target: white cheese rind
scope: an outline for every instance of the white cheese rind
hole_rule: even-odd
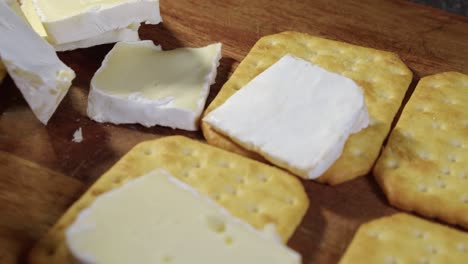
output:
[[[258,231],[243,221],[234,217],[222,207],[164,171],[157,170],[126,183],[122,186],[100,196],[87,208],[81,212],[70,227],[65,232],[67,245],[78,262],[87,264],[100,263],[125,264],[132,263],[165,263],[180,264],[187,263],[200,264],[213,263],[236,264],[240,263],[247,264],[284,264],[301,263],[299,255],[268,234]]]
[[[137,23],[131,25],[128,27],[105,32],[98,36],[69,43],[59,44],[53,44],[55,51],[68,51],[78,49],[91,47],[99,45],[113,43],[123,41],[138,41],[140,40],[138,32],[141,23]],[[48,35],[43,26],[39,16],[37,13],[33,4],[33,0],[23,0],[21,5],[21,9],[28,22],[31,26],[40,36],[49,41]]]
[[[116,124],[132,124],[137,123],[147,127],[151,127],[157,125],[193,131],[197,130],[199,126],[199,119],[203,111],[210,88],[215,81],[221,55],[222,44],[218,43],[202,48],[162,51],[150,41],[142,41],[130,43],[121,42],[116,44],[103,61],[102,67],[97,71],[91,82],[91,88],[88,100],[88,116],[98,122],[108,122]]]
[[[36,116],[42,123],[46,124],[67,92],[76,74],[62,62],[58,58],[52,46],[35,33],[31,27],[17,15],[2,1],[0,1],[0,35],[6,37],[0,37],[0,55],[8,72],[21,92]]]
[[[85,48],[106,44],[120,42],[131,42],[140,40],[138,31],[139,27],[139,23],[136,28],[134,27],[129,27],[121,29],[113,30],[109,32],[106,32],[96,37],[92,37],[92,38],[74,42],[70,43],[61,44],[57,44],[53,45],[55,50],[60,52],[61,51],[68,51]]]
[[[203,119],[215,129],[249,150],[259,153],[275,165],[282,167],[306,179],[314,179],[320,176],[341,156],[346,141],[350,134],[356,133],[369,125],[369,117],[365,103],[363,91],[353,80],[331,72],[291,55],[286,55],[273,65],[232,96],[222,105]]]
[[[133,0],[109,1],[113,4],[106,4],[105,0],[90,2],[92,3],[82,3],[81,12],[77,13],[72,10],[60,12],[56,6],[79,3],[74,0],[33,0],[33,2],[51,43],[56,44],[61,44],[79,41],[85,39],[96,37],[106,32],[127,27],[128,25],[136,23],[157,24],[162,22],[159,7],[159,0]],[[59,18],[48,13],[50,9],[61,15]]]

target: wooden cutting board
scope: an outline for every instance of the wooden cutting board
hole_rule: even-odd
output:
[[[176,0],[161,0],[161,7],[164,23],[156,26],[143,26],[140,32],[143,39],[150,39],[168,49],[190,46],[196,47],[219,41],[223,43],[223,56],[216,84],[212,87],[211,100],[255,42],[262,36],[288,30],[304,32],[328,38],[398,53],[416,75],[410,91],[420,77],[444,71],[455,70],[468,74],[468,19],[433,9],[402,1],[364,0],[359,1],[297,0],[286,1],[276,0]],[[0,91],[0,263],[21,263],[30,247],[84,191],[95,180],[134,145],[141,141],[169,135],[180,134],[203,141],[201,133],[191,133],[158,127],[149,129],[137,125],[117,126],[92,122],[86,116],[86,101],[90,80],[112,45],[106,45],[87,49],[59,54],[61,58],[77,72],[77,77],[72,88],[47,127],[41,125],[35,118],[11,80],[6,80]],[[396,212],[386,201],[371,175],[334,187],[326,186],[311,182],[304,183],[311,200],[310,210],[289,244],[303,255],[304,263],[337,263],[361,223]],[[79,127],[83,128],[84,142],[78,144],[71,141],[73,133]]]

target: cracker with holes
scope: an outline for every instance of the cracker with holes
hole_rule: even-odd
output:
[[[413,211],[428,217],[435,217],[452,224],[458,224],[468,229],[468,75],[454,72],[448,72],[422,78],[418,84],[411,98],[405,108],[374,170],[374,175],[386,194],[388,199],[391,204],[404,210]]]
[[[205,144],[191,140],[185,137],[175,136],[141,143],[135,147],[102,176],[61,218],[38,243],[29,255],[30,263],[44,264],[67,263],[69,252],[64,240],[64,232],[75,220],[80,211],[86,208],[95,200],[97,196],[123,185],[133,178],[144,175],[156,169],[163,169],[178,179],[191,186],[199,192],[210,197],[230,212],[233,216],[241,219],[258,229],[263,229],[268,226],[274,225],[277,232],[283,241],[287,241],[301,221],[308,207],[309,202],[303,187],[297,178],[281,170]]]
[[[339,264],[353,264],[357,263],[364,264],[372,264],[376,263],[391,264],[417,263],[422,264],[466,263],[468,256],[468,234],[449,227],[427,221],[411,215],[401,213],[395,215],[375,220],[365,224],[360,227],[350,245],[346,251]]]
[[[188,185],[162,170],[156,170],[132,180],[117,188],[97,197],[91,205],[80,213],[74,222],[65,232],[67,246],[78,263],[107,263],[118,264],[141,263],[163,263],[182,264],[186,263],[263,264],[300,264],[300,255],[288,248],[276,236],[256,230],[243,221],[230,215],[226,210]]]
[[[343,141],[342,135],[350,137],[342,143],[342,150],[338,143],[326,153],[321,153],[331,166],[316,180],[331,184],[338,184],[368,173],[371,169],[378,156],[381,146],[389,131],[392,122],[400,106],[412,78],[412,73],[395,54],[334,41],[294,32],[283,33],[264,37],[259,40],[239,66],[206,111],[202,127],[205,137],[210,144],[259,160],[268,160],[299,175],[308,178],[305,172],[311,171],[311,166],[296,166],[278,158],[275,153],[268,153],[261,148],[260,144],[253,144],[248,140],[242,140],[225,126],[219,125],[214,126],[214,122],[228,122],[228,120],[220,120],[209,116],[212,112],[228,102],[231,97],[244,89],[258,76],[288,54],[318,66],[331,73],[338,74],[355,82],[363,90],[366,108],[369,115],[369,127],[359,131],[359,120],[356,115],[360,106],[353,106],[353,117],[346,119],[354,125],[340,126],[342,134],[335,142]],[[281,114],[283,110],[280,97],[277,102],[277,112],[273,114],[243,112],[243,116],[249,114],[258,118],[263,114],[265,118],[274,119]],[[304,123],[297,122],[288,129],[300,135],[303,130]],[[262,99],[271,100],[269,92],[264,95],[244,102],[244,106],[249,103],[254,104]],[[288,118],[293,120],[305,112],[298,108],[295,115]],[[303,137],[304,145],[310,139],[304,132]],[[308,121],[307,125],[321,127],[316,123]],[[257,125],[257,129],[265,129],[262,124]],[[320,175],[323,168],[315,170]],[[239,124],[245,120],[234,120]],[[285,90],[290,88],[285,82]],[[286,141],[288,135],[284,134]]]

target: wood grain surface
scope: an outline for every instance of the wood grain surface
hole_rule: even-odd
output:
[[[287,1],[273,0],[229,0],[225,1],[209,0],[161,0],[161,7],[164,23],[156,26],[143,26],[140,32],[142,39],[150,39],[168,49],[188,46],[196,47],[219,41],[223,43],[223,56],[216,83],[212,88],[210,101],[254,43],[262,36],[289,30],[304,32],[328,38],[398,53],[416,75],[411,90],[420,77],[440,72],[452,70],[468,73],[468,19],[404,1],[364,0],[360,1],[296,0]],[[157,127],[149,129],[136,125],[120,126],[96,123],[86,118],[86,103],[90,80],[112,45],[105,45],[88,49],[63,53],[59,56],[75,70],[78,76],[73,86],[47,127],[37,121],[10,79],[6,80],[0,90],[0,263],[21,263],[27,250],[80,194],[127,151],[138,142],[174,134],[180,134],[203,141],[201,133],[192,133]],[[311,207],[303,222],[290,242],[291,246],[303,255],[304,263],[337,263],[360,223],[396,212],[387,202],[372,177],[368,176],[332,188],[312,182],[303,182],[311,199]],[[83,130],[84,141],[78,144],[71,141],[73,133],[80,126]]]

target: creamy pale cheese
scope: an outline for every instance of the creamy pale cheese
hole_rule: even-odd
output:
[[[33,2],[35,0],[22,0],[21,7],[21,9],[24,15],[31,26],[40,36],[46,39],[47,39],[47,33],[44,28],[41,21],[39,16],[36,11]]]
[[[196,264],[221,263],[226,264],[285,264],[300,263],[300,256],[269,234],[258,231],[246,223],[234,217],[221,207],[189,186],[163,171],[155,171],[126,183],[121,187],[99,196],[88,208],[82,211],[74,222],[66,231],[66,239],[68,247],[78,263],[95,264],[160,263],[183,264],[189,263]]]
[[[73,42],[96,37],[106,32],[127,27],[131,24],[144,22],[150,24],[157,24],[162,21],[159,9],[159,0],[79,0],[32,0],[35,8],[47,33],[50,41],[55,44],[61,44]]]
[[[22,13],[19,2],[16,0],[0,0],[1,1],[5,1],[12,10],[19,16],[24,19],[23,13]]]
[[[112,31],[105,32],[98,36],[69,43],[57,44],[53,44],[53,42],[49,40],[46,30],[43,26],[39,16],[35,9],[33,4],[33,0],[23,0],[22,2],[21,9],[27,19],[29,23],[38,34],[42,37],[48,41],[52,43],[56,51],[66,51],[78,49],[82,48],[86,48],[99,45],[123,41],[140,41],[138,31],[140,24],[138,23],[133,24],[128,27],[120,29],[110,30]]]
[[[221,106],[205,117],[204,121],[208,123],[218,131],[249,150],[259,153],[273,163],[305,178],[312,179],[317,178],[327,170],[341,155],[346,141],[350,134],[355,133],[368,126],[369,118],[362,89],[352,80],[343,76],[329,72],[319,66],[287,54],[276,63],[258,76],[231,97]]]
[[[214,83],[221,54],[221,44],[215,44],[202,48],[186,48],[167,51],[162,51],[150,41],[143,41],[139,42],[118,42],[106,57],[101,67],[96,73],[91,82],[91,88],[88,100],[88,116],[95,121],[119,124],[138,123],[148,127],[159,125],[188,130],[198,130],[198,121],[202,112],[212,83]]]
[[[54,48],[38,35],[34,31],[26,22],[11,10],[5,2],[0,1],[0,37],[0,56],[9,74],[10,75],[37,117],[42,123],[46,124],[67,92],[70,86],[72,81],[75,77],[75,73],[57,58]]]
[[[54,44],[53,46],[56,51],[68,51],[78,49],[91,47],[99,45],[112,43],[119,42],[138,41],[140,40],[138,31],[140,24],[133,24],[126,28],[118,29],[103,33],[97,37],[93,37],[84,40],[61,44]]]

